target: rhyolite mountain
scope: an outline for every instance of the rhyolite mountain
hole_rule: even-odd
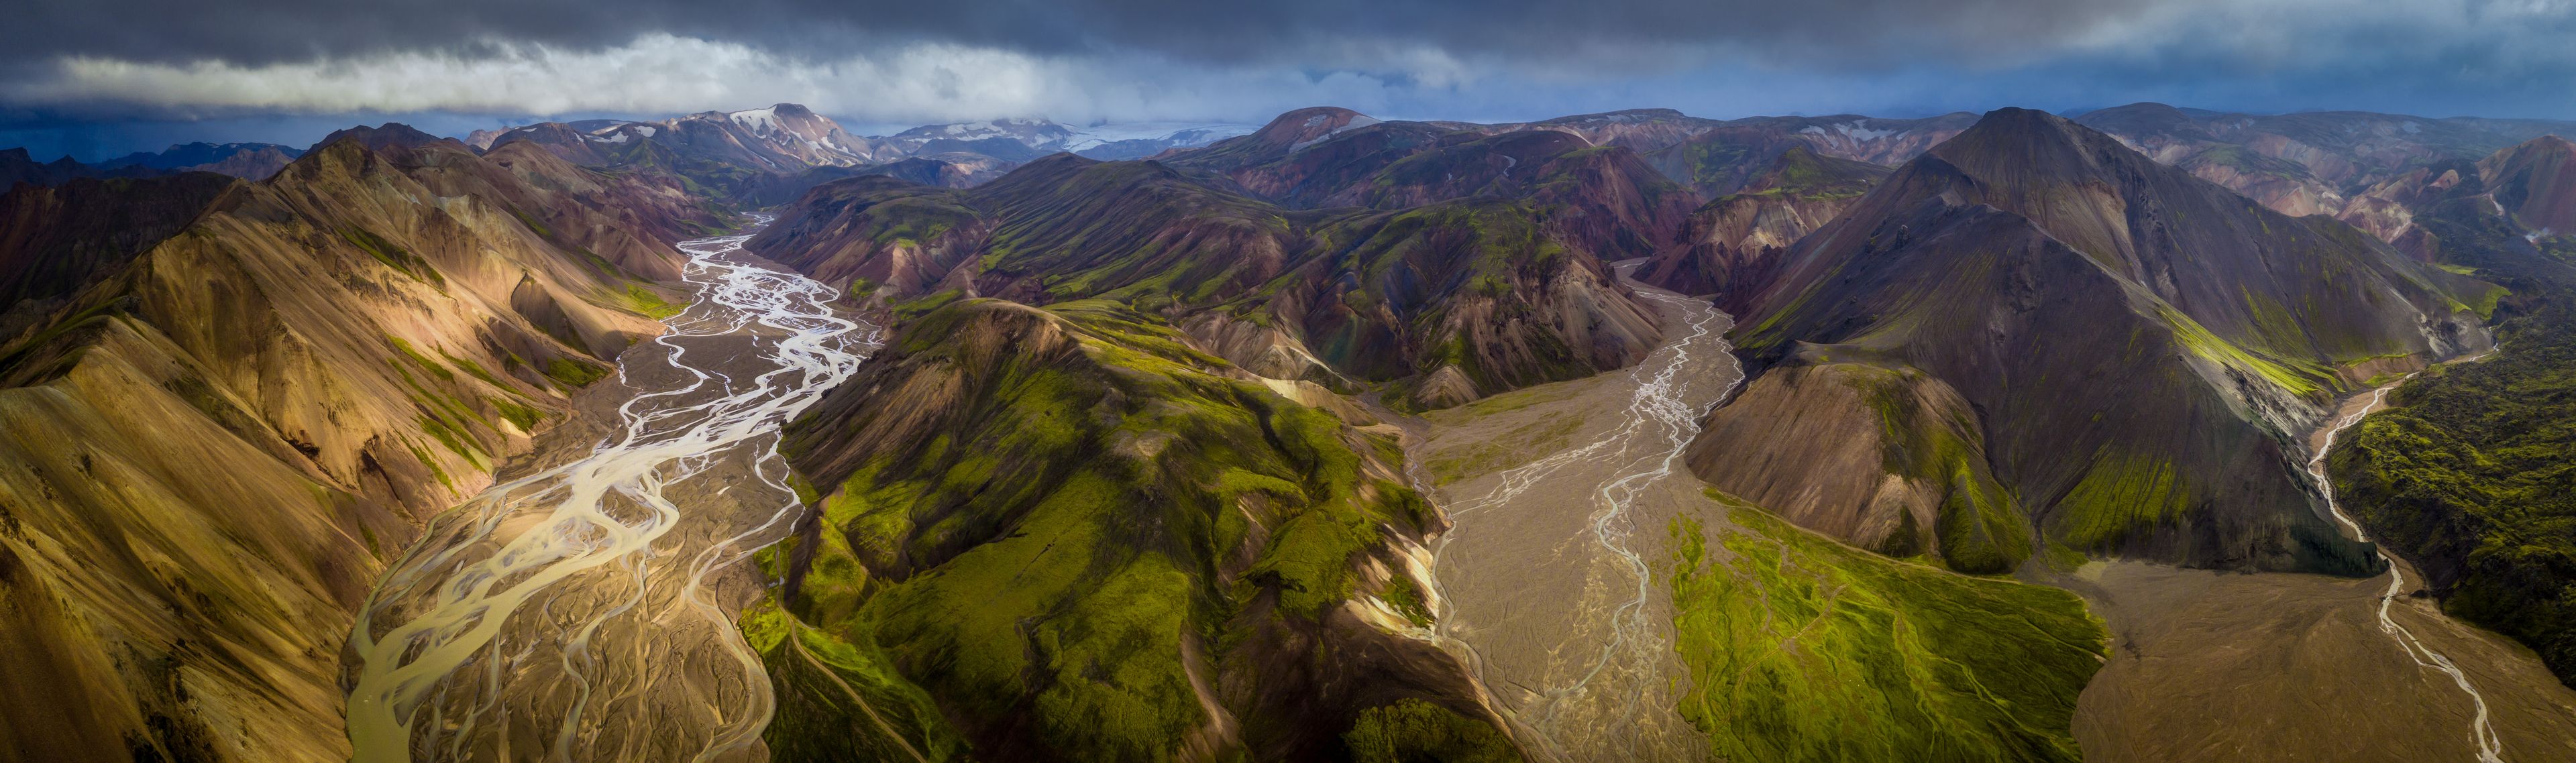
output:
[[[1352,382],[1399,382],[1410,404],[1437,408],[1504,390],[1618,368],[1645,354],[1660,334],[1652,315],[1612,276],[1603,261],[1653,252],[1628,221],[1678,218],[1676,187],[1618,159],[1625,151],[1584,149],[1549,160],[1529,183],[1511,178],[1506,154],[1470,153],[1454,161],[1523,196],[1472,195],[1393,210],[1294,210],[1246,193],[1225,177],[1154,162],[1098,162],[1069,155],[1052,156],[972,190],[925,189],[868,177],[818,186],[749,244],[750,250],[849,289],[863,302],[891,303],[947,291],[1040,304],[1093,297],[1118,299],[1159,310],[1214,353],[1258,374],[1348,388]],[[1400,168],[1382,171],[1389,187],[1404,187]]]
[[[2481,313],[2500,289],[2423,265],[2355,229],[2323,217],[2292,218],[2141,154],[2102,133],[2041,112],[2005,108],[1900,168],[1834,221],[1788,250],[1774,280],[1725,295],[1740,312],[1739,351],[1759,373],[1737,400],[1716,412],[1689,451],[1691,468],[1715,486],[1834,536],[1891,553],[1929,552],[1962,571],[2012,569],[2041,545],[2210,567],[2367,573],[2371,557],[2335,533],[2297,467],[2303,450],[2292,439],[2318,420],[2333,397],[2367,378],[2484,346]]]
[[[1158,318],[1100,299],[1036,306],[969,297],[913,318],[881,355],[790,428],[785,448],[798,473],[815,482],[819,510],[763,561],[783,584],[743,624],[779,686],[779,716],[767,735],[775,760],[821,760],[925,757],[1024,760],[1521,760],[1521,756],[1459,659],[1410,634],[1429,621],[1426,541],[1446,520],[1404,483],[1401,450],[1389,433],[1362,431],[1201,350]],[[844,692],[858,692],[871,709],[851,707]]]
[[[2453,161],[2416,171],[2373,191],[2394,206],[2405,226],[2404,240],[2445,266],[2462,267],[2515,289],[2507,305],[2522,314],[2500,327],[2497,356],[2477,363],[2443,368],[2409,381],[2388,397],[2391,406],[2362,420],[2329,454],[2328,466],[2345,506],[2369,532],[2421,570],[2427,592],[2441,601],[2445,612],[2514,638],[2533,649],[2562,682],[2576,687],[2576,608],[2572,608],[2566,562],[2575,543],[2560,439],[2569,428],[2569,378],[2576,373],[2575,240],[2552,227],[2576,219],[2576,197],[2567,193],[2568,141],[2545,135],[2474,162]]]
[[[1714,198],[1690,215],[1677,246],[1667,247],[1635,273],[1636,279],[1689,294],[1747,293],[1770,280],[1784,249],[1832,220],[1891,171],[1878,165],[1819,154],[1801,144],[1783,150],[1761,174],[1742,184],[1739,191]]]
[[[2365,213],[2356,207],[2363,192],[2420,168],[2451,160],[2476,160],[2499,150],[2543,135],[2576,132],[2576,123],[2546,120],[2458,117],[2437,119],[2365,112],[2304,112],[2276,115],[2258,115],[2177,108],[2157,103],[2139,103],[2082,113],[2074,120],[2109,134],[2164,163],[2172,164],[2292,215]]]
[[[0,611],[0,748],[32,760],[345,761],[350,749],[341,725],[340,647],[368,585],[431,515],[484,488],[500,465],[565,410],[568,392],[599,379],[628,342],[660,332],[669,293],[647,281],[676,277],[681,257],[647,222],[712,224],[712,213],[628,207],[622,179],[574,167],[534,148],[479,157],[462,144],[394,127],[366,129],[319,146],[260,183],[203,173],[19,188],[0,198],[13,294],[50,309],[0,350]]]

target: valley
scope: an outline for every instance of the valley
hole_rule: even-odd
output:
[[[340,129],[313,146],[197,142],[94,164],[1,154],[0,310],[0,665],[3,760],[318,761],[1776,761],[2548,760],[2576,755],[2576,569],[2563,448],[2576,364],[2576,213],[2576,123],[2344,113],[2246,115],[2137,104],[2097,112],[1703,118],[1652,108],[1483,125],[1300,107],[1261,124],[958,122],[865,137],[810,108],[784,105],[653,118],[535,122],[448,139],[398,123]]]
[[[1672,649],[1671,608],[1659,593],[1660,529],[1671,522],[1681,504],[1699,500],[1694,482],[1680,473],[1680,454],[1707,409],[1725,396],[1741,378],[1724,342],[1725,317],[1704,303],[1660,290],[1640,289],[1665,318],[1667,342],[1630,370],[1516,392],[1427,416],[1411,457],[1427,461],[1452,526],[1431,546],[1438,620],[1430,637],[1473,664],[1529,750],[1548,760],[1682,759],[1699,756],[1704,744],[1676,711],[1670,688],[1685,674]],[[1487,455],[1481,452],[1523,443],[1557,450]]]
[[[731,619],[764,586],[745,559],[788,534],[801,508],[779,451],[779,428],[852,373],[879,340],[876,326],[836,315],[825,286],[740,258],[741,235],[681,243],[691,260],[681,275],[699,299],[669,322],[672,330],[623,354],[614,383],[584,397],[586,424],[559,427],[487,492],[431,521],[426,537],[384,575],[353,628],[349,727],[360,761],[508,759],[534,754],[557,759],[756,760],[772,709],[768,679]]]
[[[2269,573],[2234,575],[2117,561],[2089,563],[2051,582],[2086,595],[2115,633],[2110,659],[2083,696],[2074,728],[2096,761],[2235,760],[2255,749],[2280,760],[2414,759],[2543,760],[2576,754],[2576,694],[2550,674],[2529,648],[2446,615],[2422,593],[2422,574],[2404,559],[2391,558],[2388,576],[2358,579]],[[2332,442],[2383,404],[2402,378],[2350,397],[2306,439],[2320,480]]]

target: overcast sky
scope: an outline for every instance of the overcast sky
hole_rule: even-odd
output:
[[[1280,3],[1191,0],[842,1],[810,0],[443,0],[388,3],[369,11],[340,0],[22,0],[0,27],[0,145],[91,160],[185,140],[261,140],[303,145],[342,125],[398,119],[447,135],[501,123],[611,115],[647,117],[798,101],[867,133],[914,124],[1018,116],[1071,122],[1189,120],[1260,122],[1288,108],[1332,103],[1384,117],[1505,121],[1635,107],[1672,107],[1700,117],[1845,113],[1905,116],[2016,105],[2059,111],[2145,101],[2254,113],[2347,108],[2423,115],[2576,118],[2576,0],[1487,0],[1300,0]]]

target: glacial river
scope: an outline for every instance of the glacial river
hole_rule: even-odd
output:
[[[2389,566],[2390,583],[2379,599],[2377,615],[2378,626],[2417,666],[2445,674],[2473,702],[2475,713],[2468,734],[2477,749],[2479,763],[2502,763],[2500,739],[2492,724],[2490,709],[2485,697],[2462,670],[2449,658],[2426,645],[2415,633],[2392,618],[2389,609],[2403,591],[2406,581],[2402,566],[2383,549],[2376,552]],[[2351,530],[2356,540],[2369,541],[2368,533],[2342,509],[2327,471],[2325,461],[2337,438],[2346,430],[2380,407],[2389,393],[2415,374],[2409,375],[2375,389],[2368,402],[2352,413],[2334,421],[2307,467],[2323,493],[2333,518]],[[2476,356],[2461,360],[2474,362]]]
[[[778,450],[780,428],[853,373],[880,342],[878,327],[833,313],[834,290],[813,280],[749,263],[737,255],[748,235],[685,242],[686,279],[701,295],[652,345],[625,353],[618,380],[645,390],[615,410],[622,425],[579,459],[501,483],[440,516],[372,592],[351,633],[348,723],[358,762],[494,759],[709,761],[760,758],[759,737],[774,709],[766,673],[728,617],[752,589],[744,560],[786,534],[799,509]]]

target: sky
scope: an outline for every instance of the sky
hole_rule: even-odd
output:
[[[307,143],[348,124],[402,121],[440,135],[550,119],[641,118],[801,102],[865,135],[917,124],[1033,116],[1065,122],[1216,121],[1258,123],[1293,107],[1337,104],[1384,118],[1517,121],[1626,108],[1665,107],[1704,117],[1850,113],[1905,117],[2015,105],[2061,112],[2144,101],[2257,114],[2340,108],[2419,115],[2576,119],[2576,0],[1236,0],[732,0],[404,0],[22,0],[0,27],[0,146],[91,161],[193,140]]]

